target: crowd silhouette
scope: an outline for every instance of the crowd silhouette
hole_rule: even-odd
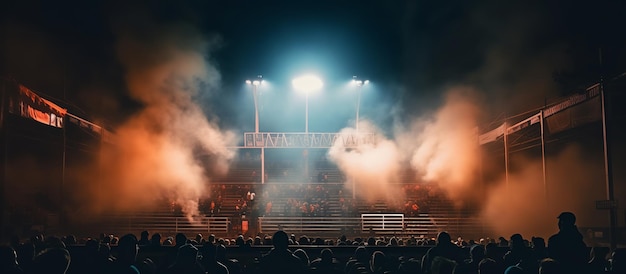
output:
[[[190,239],[183,232],[164,239],[159,233],[142,232],[139,239],[131,233],[119,237],[103,234],[96,238],[77,239],[73,236],[61,237],[36,235],[24,242],[14,236],[9,243],[0,247],[0,273],[102,273],[164,274],[175,273],[243,274],[296,273],[377,274],[410,273],[433,274],[490,274],[537,273],[541,274],[564,273],[626,273],[626,249],[597,246],[588,247],[575,224],[575,214],[563,211],[558,217],[558,231],[546,241],[538,236],[527,240],[520,234],[513,234],[508,238],[471,240],[467,241],[460,237],[455,240],[445,231],[440,232],[435,239],[407,237],[376,237],[348,239],[344,236],[334,239],[310,238],[304,235],[299,238],[284,231],[277,231],[271,235],[261,235],[246,239],[242,234],[233,240],[218,238],[212,235],[206,238],[199,234]],[[336,256],[334,252],[342,252],[343,256]]]

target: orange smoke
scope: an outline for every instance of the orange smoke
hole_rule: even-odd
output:
[[[543,183],[541,159],[527,159],[515,160],[523,169],[509,173],[509,184],[505,182],[503,178],[488,190],[487,197],[483,212],[484,217],[497,234],[507,237],[515,233],[520,233],[526,238],[533,236],[547,237],[558,231],[556,218],[560,212],[567,211],[574,212],[577,216],[577,223],[579,227],[595,227],[607,225],[606,213],[595,209],[594,201],[605,199],[605,187],[601,184],[603,176],[601,168],[591,161],[580,146],[572,144],[556,155],[546,159],[547,175],[546,187]]]
[[[142,109],[116,129],[116,143],[102,152],[100,186],[98,193],[102,206],[112,206],[118,209],[134,209],[154,205],[156,201],[165,199],[178,202],[189,217],[196,215],[198,198],[204,196],[212,175],[207,170],[225,172],[235,152],[226,148],[236,143],[235,134],[220,129],[214,121],[209,120],[205,112],[193,99],[202,92],[215,92],[219,84],[220,74],[207,61],[211,44],[189,28],[176,29],[164,27],[158,33],[146,33],[142,35],[156,35],[141,41],[132,31],[122,31],[117,47],[119,57],[126,70],[126,80],[131,96],[142,104]],[[209,155],[212,160],[211,167],[204,166],[197,158]]]
[[[418,120],[414,123],[412,128],[403,139],[408,147],[410,142],[414,144],[413,153],[410,157],[410,163],[416,174],[421,181],[435,183],[445,190],[450,198],[459,203],[472,196],[477,180],[477,172],[480,162],[477,138],[477,121],[479,113],[479,109],[475,101],[476,94],[471,90],[463,88],[454,88],[449,91],[446,97],[445,104],[430,117]]]

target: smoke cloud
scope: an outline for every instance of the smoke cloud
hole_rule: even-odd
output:
[[[414,119],[408,128],[397,127],[393,138],[387,138],[368,122],[362,124],[365,131],[378,133],[379,139],[376,145],[361,146],[357,149],[347,150],[339,144],[330,149],[328,156],[347,175],[346,189],[355,188],[358,196],[369,201],[383,199],[392,205],[403,199],[402,183],[411,183],[436,185],[460,209],[477,206],[480,210],[475,215],[485,221],[488,235],[508,237],[519,232],[525,237],[537,236],[547,238],[558,230],[556,217],[562,211],[571,211],[577,215],[579,227],[595,227],[607,222],[606,214],[599,214],[592,201],[605,199],[605,187],[595,182],[603,182],[601,155],[592,148],[582,147],[572,140],[566,145],[553,145],[546,156],[546,182],[544,186],[541,155],[531,153],[510,152],[508,180],[505,179],[503,158],[493,152],[480,156],[487,151],[479,146],[477,139],[479,133],[477,125],[482,115],[478,92],[467,87],[457,87],[449,89],[442,106],[432,113]],[[411,167],[412,178],[405,174],[407,165]],[[345,128],[342,133],[353,133],[355,129]]]
[[[546,185],[543,185],[541,159],[532,159],[528,158],[515,160],[521,168],[510,173],[508,184],[503,176],[487,191],[485,204],[483,210],[483,215],[496,234],[507,237],[515,233],[520,233],[526,238],[533,236],[538,236],[546,238],[558,231],[556,218],[560,212],[567,211],[574,212],[577,217],[577,223],[579,227],[594,227],[607,222],[606,214],[601,214],[593,205],[593,200],[603,200],[605,188],[593,183],[602,181],[602,168],[593,162],[583,160],[589,157],[583,148],[573,143],[554,156],[546,159],[547,175]]]
[[[214,92],[219,86],[220,75],[216,68],[209,63],[209,55],[216,41],[208,40],[200,35],[193,28],[186,26],[158,26],[149,31],[143,30],[123,29],[120,33],[117,45],[118,56],[126,71],[125,77],[130,95],[142,105],[141,109],[115,130],[116,134],[114,145],[102,151],[100,189],[101,206],[113,207],[117,209],[135,209],[154,205],[158,201],[165,199],[180,204],[188,217],[196,215],[198,199],[208,194],[211,175],[226,172],[234,153],[229,147],[237,142],[234,133],[220,130],[215,118],[209,119],[195,99],[204,92]],[[211,159],[208,167],[201,161],[202,157]]]
[[[398,183],[406,183],[406,166],[410,166],[414,177],[410,182],[435,184],[442,188],[460,207],[475,187],[477,169],[479,162],[476,125],[479,111],[473,90],[459,87],[450,89],[446,96],[445,104],[428,117],[423,117],[414,120],[408,129],[396,128],[395,139],[388,139],[375,127],[367,122],[363,122],[362,130],[377,133],[378,141],[376,145],[365,145],[353,150],[347,150],[337,143],[329,152],[329,159],[335,162],[348,179],[346,188],[353,189],[353,183],[359,197],[369,200],[384,199],[393,205],[403,198],[405,192]],[[353,133],[354,129],[346,128],[341,133]]]
[[[407,136],[403,137],[404,142],[412,141],[412,143],[417,145],[413,150],[410,160],[410,164],[420,181],[430,183],[435,183],[449,194],[447,195],[460,206],[466,197],[472,197],[472,192],[475,188],[477,169],[480,163],[477,136],[477,122],[479,115],[479,108],[475,99],[477,94],[471,89],[459,87],[451,89],[446,96],[445,104],[430,117],[417,120],[413,125]]]
[[[337,164],[340,170],[345,174],[347,181],[346,188],[356,191],[358,196],[371,202],[380,199],[393,203],[400,202],[405,194],[394,187],[394,183],[398,183],[400,178],[399,176],[402,168],[402,159],[401,154],[397,145],[393,140],[386,139],[380,130],[367,121],[361,121],[359,125],[360,131],[377,133],[379,137],[376,144],[361,145],[356,149],[345,149],[338,141],[328,152],[329,159]],[[346,128],[341,131],[342,134],[352,134],[356,133],[355,129],[351,128]]]

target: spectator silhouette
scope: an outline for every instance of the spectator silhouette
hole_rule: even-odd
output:
[[[293,254],[300,259],[304,266],[308,268],[310,265],[310,260],[308,255],[306,251],[302,249],[296,249]]]
[[[570,212],[563,212],[558,217],[559,221],[558,222],[559,232],[548,239],[548,256],[553,259],[559,262],[562,268],[565,273],[575,273],[584,271],[588,261],[589,261],[589,252],[586,245],[583,240],[583,236],[578,230],[577,226],[575,225],[576,219],[575,215]]]
[[[599,274],[606,273],[607,270],[610,269],[610,263],[607,258],[610,252],[610,247],[593,247],[590,252],[591,259],[588,263],[588,269],[590,274]]]
[[[293,253],[295,256],[299,258],[303,265],[305,270],[304,269],[304,273],[310,273],[310,259],[306,251],[302,249],[298,249],[293,252]]]
[[[527,245],[527,243],[520,234],[515,234],[511,236],[509,243],[510,245],[510,249],[504,256],[505,267],[513,266],[517,266],[523,269],[525,273],[529,273],[534,274],[538,272],[539,264],[532,255],[532,251]]]
[[[195,241],[199,244],[204,244],[205,240],[206,239],[204,239],[202,234],[198,233],[197,235],[196,233]]]
[[[76,245],[77,243],[76,237],[77,236],[69,234],[71,235],[68,235],[62,239],[65,245],[67,246]]]
[[[184,245],[188,243],[188,239],[185,234],[181,233],[177,233],[175,236],[175,245],[178,249],[179,248]]]
[[[388,271],[387,266],[387,259],[385,255],[382,251],[376,251],[372,254],[370,264],[370,269],[371,273],[376,274],[383,274]]]
[[[107,273],[116,274],[139,273],[138,269],[135,265],[136,258],[138,253],[138,242],[136,236],[132,234],[125,234],[119,241],[117,248],[117,255],[115,260],[112,264],[112,266]]]
[[[454,273],[454,271],[457,265],[457,262],[441,256],[437,256],[433,258],[430,271],[429,273],[436,274],[450,274]]]
[[[532,256],[536,262],[539,262],[544,259],[548,257],[547,252],[546,246],[544,238],[540,237],[532,237],[531,244],[532,242]]]
[[[398,264],[398,269],[397,273],[402,274],[406,274],[410,273],[415,274],[421,274],[421,270],[420,267],[421,261],[414,258],[409,258],[407,259],[403,257],[400,257],[401,261],[399,265]]]
[[[500,264],[499,264],[494,260],[490,258],[486,258],[482,260],[481,260],[478,266],[478,273],[481,274],[500,274],[504,272],[500,269],[502,269]]]
[[[550,274],[571,273],[585,273],[585,272],[578,270],[580,271],[574,272],[562,272],[561,265],[559,262],[554,260],[550,258],[546,258],[546,259],[541,260],[539,268],[539,274]]]
[[[323,248],[320,253],[320,257],[316,259],[311,262],[311,267],[315,272],[336,274],[341,273],[339,266],[339,261],[335,257],[331,249],[327,248]]]
[[[423,273],[427,274],[431,273],[431,269],[433,261],[435,257],[443,257],[455,261],[457,264],[462,262],[463,258],[462,253],[462,249],[457,246],[453,243],[451,241],[450,235],[446,232],[439,232],[436,245],[428,250],[422,259],[422,263],[421,268]]]
[[[221,263],[227,267],[230,274],[238,274],[242,273],[242,270],[238,260],[236,259],[228,259],[226,255],[226,247],[222,244],[218,244],[216,247],[216,260]]]
[[[207,243],[201,248],[202,255],[202,259],[201,261],[202,265],[207,272],[211,274],[229,274],[229,270],[222,262],[217,261],[216,252],[216,246],[212,244]]]
[[[70,273],[98,273],[102,268],[98,267],[99,259],[99,255],[98,251],[99,247],[99,243],[95,239],[90,239],[84,243],[84,252],[76,253],[71,254],[74,258],[67,272]]]
[[[505,271],[504,274],[523,274],[525,273],[523,269],[521,267],[514,265],[510,265],[512,266],[508,266]]]
[[[198,254],[198,249],[194,246],[190,244],[184,244],[178,248],[177,257],[173,264],[168,268],[167,273],[172,274],[186,273],[187,274],[202,274],[206,273],[203,268],[197,260]]]
[[[350,273],[357,272],[363,270],[368,271],[370,267],[369,266],[369,260],[370,260],[368,252],[364,245],[361,245],[356,248],[354,252],[353,257],[350,258],[346,264],[344,272]]]
[[[155,246],[161,246],[161,239],[162,237],[160,233],[156,233],[152,235],[150,239],[150,245]]]
[[[276,231],[272,238],[273,248],[266,254],[262,257],[259,266],[259,273],[265,274],[282,273],[300,273],[304,272],[305,268],[300,259],[291,253],[288,249],[289,237],[284,231]]]
[[[485,247],[485,258],[489,258],[489,259],[493,260],[498,273],[503,273],[505,269],[503,255],[502,255],[500,247],[496,243],[492,242],[493,243],[488,243]]]
[[[611,269],[610,273],[614,274],[621,273],[626,273],[626,248],[618,248],[613,251],[611,258]]]
[[[509,246],[509,242],[505,238],[501,236],[500,238],[499,236],[498,242],[498,246],[503,247],[507,247]]]
[[[147,230],[143,230],[140,235],[140,239],[138,243],[138,245],[142,246],[146,246],[150,244],[149,236],[149,232]]]
[[[149,258],[144,259],[141,263],[139,263],[138,267],[140,274],[156,274],[158,269],[156,263]]]
[[[12,247],[8,246],[0,246],[0,273],[13,274],[20,274],[25,272],[19,267],[17,260],[17,255],[15,251]]]
[[[71,261],[70,254],[66,249],[62,248],[55,247],[46,249],[38,254],[33,261],[33,274],[65,274],[68,268]]]
[[[455,271],[456,274],[477,274],[478,272],[479,263],[485,258],[485,250],[484,246],[480,245],[473,245],[470,249],[470,259],[465,260],[463,264],[458,265]]]

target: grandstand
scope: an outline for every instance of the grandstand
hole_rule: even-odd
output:
[[[383,200],[369,201],[353,195],[350,189],[345,187],[344,177],[339,170],[326,160],[317,161],[311,173],[316,175],[305,179],[297,168],[280,161],[272,162],[267,170],[269,180],[264,185],[259,182],[254,173],[257,162],[248,159],[238,161],[228,173],[210,185],[211,195],[199,202],[199,212],[190,218],[174,203],[164,200],[158,207],[146,210],[108,214],[100,217],[97,223],[85,228],[85,231],[101,231],[118,235],[131,232],[137,234],[146,229],[168,235],[180,232],[190,235],[200,233],[205,234],[209,233],[224,237],[242,234],[249,236],[268,234],[281,230],[302,235],[333,237],[344,235],[351,237],[365,237],[371,235],[434,237],[441,230],[449,231],[453,235],[481,238],[489,231],[471,209],[458,209],[440,192],[436,191],[434,186],[411,183],[399,183],[395,188],[404,190],[403,200],[393,204]],[[255,197],[251,200],[250,193]]]
[[[198,211],[187,217],[179,205],[166,200],[153,207],[121,212],[107,212],[100,216],[78,216],[86,220],[80,223],[68,223],[66,216],[77,217],[71,209],[80,208],[90,197],[81,196],[88,183],[79,176],[80,168],[90,161],[96,162],[101,148],[114,142],[111,133],[92,123],[70,115],[62,129],[55,125],[44,125],[39,121],[28,119],[7,110],[10,115],[5,115],[3,131],[5,164],[4,168],[3,211],[8,212],[2,220],[3,234],[29,235],[33,233],[90,235],[99,232],[121,235],[129,232],[137,234],[145,229],[169,235],[176,232],[213,234],[222,236],[268,234],[280,229],[300,234],[336,236],[344,234],[351,237],[375,234],[432,237],[441,229],[468,238],[494,237],[489,226],[477,217],[477,210],[470,207],[460,208],[433,186],[414,181],[408,171],[394,188],[405,190],[393,204],[383,200],[368,200],[354,194],[343,173],[326,156],[328,142],[338,140],[348,145],[357,145],[363,140],[371,142],[370,138],[356,139],[332,133],[311,133],[311,137],[319,134],[318,142],[306,143],[307,137],[302,138],[303,133],[280,133],[285,142],[269,142],[277,133],[256,135],[245,133],[251,143],[244,143],[226,174],[212,178],[206,185],[210,188],[209,195],[198,200]],[[599,105],[598,86],[594,85],[581,94],[571,96],[529,117],[519,116],[513,126],[504,123],[481,135],[480,142],[495,163],[483,176],[485,181],[491,181],[507,171],[502,163],[507,162],[504,155],[511,156],[510,168],[515,169],[520,160],[515,157],[526,153],[541,160],[544,148],[547,155],[557,155],[566,144],[578,142],[592,148],[596,152],[584,160],[600,164],[603,160],[600,123],[597,109]],[[597,231],[608,226],[596,221],[603,218],[596,209],[588,206],[594,201],[604,201],[604,185],[585,192],[586,199],[576,211],[586,213],[579,215],[581,227],[590,227]],[[556,174],[545,170],[545,164],[534,181],[543,182],[545,199],[558,198]],[[266,149],[265,184],[260,181],[261,158],[256,154],[262,147]],[[589,182],[603,181],[604,171],[591,165],[599,176]],[[303,149],[308,149],[310,164],[304,170]],[[623,140],[624,132],[614,131],[614,140]],[[623,163],[623,153],[615,153],[616,163]],[[614,117],[614,123],[622,122],[624,115]],[[266,141],[256,142],[258,137],[268,136]],[[248,192],[255,193],[254,201],[248,196]],[[294,144],[298,147],[280,147]],[[543,132],[545,119],[546,138]],[[42,172],[30,172],[39,168]]]

